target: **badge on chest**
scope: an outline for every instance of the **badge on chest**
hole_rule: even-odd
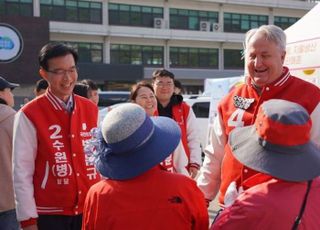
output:
[[[233,98],[233,102],[235,107],[240,109],[247,110],[255,100],[254,98],[246,98],[235,95]]]

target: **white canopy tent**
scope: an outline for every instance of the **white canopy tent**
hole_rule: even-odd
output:
[[[298,21],[286,30],[285,31],[287,38],[287,53],[285,61],[285,65],[289,67],[292,75],[302,78],[319,86],[320,86],[320,28],[318,23],[320,22],[320,4],[318,4]]]

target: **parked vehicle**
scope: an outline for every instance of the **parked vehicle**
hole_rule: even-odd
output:
[[[100,91],[99,94],[99,102],[98,104],[99,108],[103,108],[106,107],[119,103],[123,102],[127,102],[129,98],[130,94],[130,92],[128,91]]]
[[[184,101],[192,108],[195,114],[199,128],[200,133],[199,134],[200,141],[202,150],[206,147],[207,143],[208,130],[209,122],[209,117],[210,101],[210,97],[196,95],[198,96],[192,96],[188,98],[185,97]]]

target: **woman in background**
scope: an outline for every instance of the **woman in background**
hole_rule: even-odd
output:
[[[77,82],[74,87],[73,92],[74,93],[78,95],[89,99],[89,89],[88,85],[82,84],[84,83]]]
[[[16,215],[14,196],[13,182],[12,167],[12,142],[14,121],[14,117],[17,112],[13,109],[14,103],[14,96],[12,92],[13,89],[19,86],[18,84],[12,83],[8,81],[4,78],[0,76],[0,144],[0,179],[1,183],[0,192],[0,229],[5,230],[19,230],[19,224],[17,220]]]
[[[88,86],[88,99],[90,100],[97,105],[98,105],[99,101],[99,96],[98,89],[99,89],[95,82],[90,79],[85,79],[80,82],[80,83],[84,84]]]
[[[149,116],[154,116],[155,112],[157,109],[157,101],[154,92],[154,90],[151,84],[145,81],[141,81],[136,84],[132,86],[130,97],[130,101],[139,105],[144,109]],[[178,146],[173,153],[162,162],[161,161],[161,165],[168,171],[174,172],[186,175],[186,176],[190,176],[187,170],[188,160],[184,151],[181,141]]]
[[[152,85],[147,82],[143,81],[141,81],[136,84],[132,86],[130,97],[130,101],[139,105],[144,109],[149,116],[154,116],[155,112],[157,108],[157,102]]]

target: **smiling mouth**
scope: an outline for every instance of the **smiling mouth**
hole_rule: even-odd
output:
[[[65,88],[70,88],[72,84],[63,84],[62,87]]]
[[[255,72],[258,73],[262,73],[267,71],[267,69],[261,70],[259,70],[255,69]]]

